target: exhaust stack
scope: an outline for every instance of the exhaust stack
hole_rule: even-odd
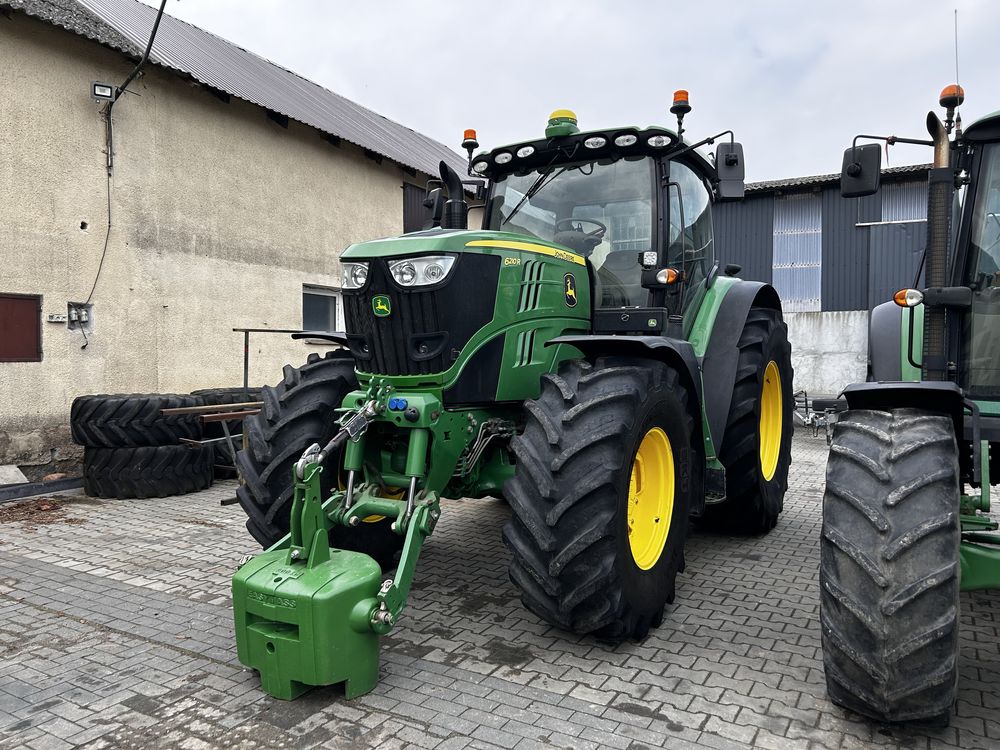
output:
[[[950,145],[946,127],[934,112],[928,112],[927,127],[934,144],[934,155],[933,166],[929,173],[926,252],[925,257],[926,287],[945,287],[948,283],[947,255],[950,232],[950,212],[954,187],[954,175],[950,165]],[[945,311],[943,307],[927,307],[925,314],[923,354],[923,379],[930,381],[943,381],[948,379],[948,372]]]

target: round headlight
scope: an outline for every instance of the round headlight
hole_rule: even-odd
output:
[[[405,262],[393,266],[392,271],[393,276],[400,285],[409,286],[415,282],[416,278],[416,270],[413,264],[409,262]]]
[[[654,135],[647,139],[647,143],[650,147],[659,148],[664,147],[670,144],[670,138],[663,135]]]
[[[473,171],[479,174],[485,173],[489,166],[488,161],[477,161],[473,166]]]
[[[529,146],[524,146],[517,150],[516,155],[520,158],[526,158],[534,154],[535,150],[533,146],[527,145]]]
[[[434,283],[440,280],[446,275],[441,265],[433,263],[426,266],[424,270],[424,276],[429,283]]]
[[[634,145],[638,139],[636,135],[632,134],[623,134],[616,137],[614,142],[617,147],[626,147]]]
[[[496,163],[501,165],[509,163],[513,158],[510,152],[501,152],[495,155],[494,159]]]
[[[592,149],[597,149],[602,147],[606,145],[607,141],[606,137],[600,136],[595,136],[593,137],[587,138],[584,142],[585,147]]]
[[[368,270],[366,265],[357,264],[352,266],[350,269],[350,274],[351,282],[357,287],[362,287],[366,283]]]

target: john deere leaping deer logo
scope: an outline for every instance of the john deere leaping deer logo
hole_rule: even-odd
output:
[[[577,298],[575,277],[571,273],[567,273],[564,277],[564,297],[566,305],[570,307],[575,307],[577,303]]]
[[[373,312],[376,317],[388,317],[391,313],[391,304],[388,296],[384,295],[377,295],[372,298],[372,308]]]

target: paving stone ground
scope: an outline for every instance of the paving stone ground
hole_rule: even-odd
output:
[[[795,437],[790,487],[780,525],[766,537],[740,539],[694,531],[687,546],[687,568],[663,625],[640,644],[608,645],[556,631],[522,608],[506,574],[507,556],[499,536],[509,508],[495,500],[446,502],[441,523],[425,549],[409,607],[396,631],[384,639],[381,680],[375,692],[347,703],[337,688],[319,689],[289,704],[262,694],[257,675],[237,663],[228,585],[237,559],[254,548],[238,506],[220,507],[219,501],[235,494],[233,481],[184,497],[142,501],[93,500],[74,493],[18,507],[0,506],[0,584],[0,748],[149,747],[195,750],[218,747],[451,748],[733,748],[1000,747],[1000,598],[986,593],[962,594],[961,696],[950,728],[925,731],[879,726],[835,707],[826,699],[818,630],[817,547],[826,447],[823,438]]]

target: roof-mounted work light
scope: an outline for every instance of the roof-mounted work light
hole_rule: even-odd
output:
[[[91,95],[94,100],[99,101],[113,101],[115,98],[115,88],[113,85],[95,81],[91,85]]]

